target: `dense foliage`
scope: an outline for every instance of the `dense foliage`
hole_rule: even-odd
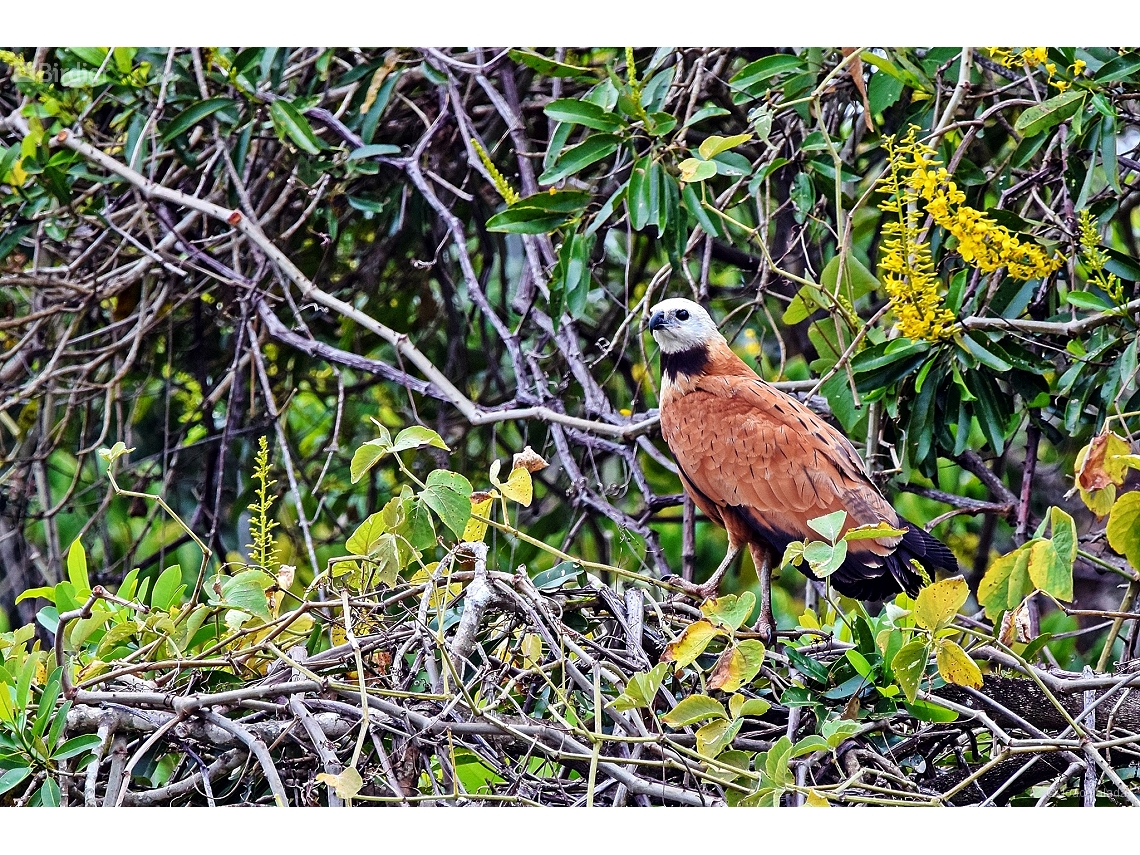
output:
[[[1140,312],[1140,53],[1104,48],[393,50],[79,48],[0,51],[0,407],[0,799],[23,804],[423,801],[734,804],[1024,801],[1134,804],[1140,579],[1138,316]],[[793,569],[806,559],[824,576],[845,546],[836,519],[817,520],[818,542],[794,545],[774,591],[781,642],[767,651],[748,631],[757,579],[747,559],[714,602],[673,601],[667,574],[704,578],[725,554],[724,533],[694,513],[656,428],[657,355],[645,328],[648,308],[665,296],[688,296],[709,306],[736,350],[762,375],[836,421],[901,511],[953,547],[964,573],[878,609],[837,598]]]

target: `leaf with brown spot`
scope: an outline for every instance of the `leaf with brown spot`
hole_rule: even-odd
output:
[[[951,620],[965,602],[969,595],[969,587],[962,576],[955,576],[925,587],[919,592],[915,605],[914,614],[919,625],[930,630],[936,630]]]
[[[516,453],[513,458],[512,469],[525,468],[528,472],[533,473],[549,467],[548,462],[535,452],[528,444],[522,452]]]
[[[765,651],[764,645],[757,640],[747,639],[725,650],[718,660],[707,682],[708,689],[720,689],[726,692],[733,692],[751,681],[759,671],[763,662]]]
[[[947,682],[962,686],[966,686],[978,689],[982,688],[983,681],[981,672],[977,665],[964,649],[955,642],[947,639],[941,639],[937,641],[936,662],[940,674]]]
[[[679,670],[693,662],[696,658],[702,654],[707,646],[719,631],[708,620],[700,620],[687,627],[678,639],[668,645],[662,654],[660,661],[665,662],[676,662],[675,668]]]

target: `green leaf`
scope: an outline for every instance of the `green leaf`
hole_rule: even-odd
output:
[[[729,86],[736,90],[754,91],[758,84],[762,83],[780,74],[804,70],[806,66],[803,60],[794,55],[786,54],[775,54],[760,59],[748,64],[729,80]]]
[[[621,128],[623,123],[619,116],[594,103],[571,98],[554,100],[544,108],[544,113],[553,120],[581,125],[597,130],[606,131],[615,131]]]
[[[817,735],[809,735],[794,744],[788,756],[788,760],[794,759],[814,753],[822,750],[829,751],[831,747],[826,739]]]
[[[311,155],[317,155],[325,145],[314,133],[308,121],[297,109],[292,103],[284,99],[279,98],[270,103],[270,113],[275,127],[280,135],[287,136],[303,151]]]
[[[551,59],[532,51],[513,49],[508,53],[511,59],[537,71],[540,75],[551,77],[590,78],[596,79],[597,73],[591,69],[562,62]]]
[[[212,603],[243,611],[266,620],[270,619],[271,615],[268,606],[265,591],[273,580],[267,573],[258,569],[248,569],[222,581],[220,599],[211,598]]]
[[[722,107],[712,106],[707,106],[695,112],[685,123],[683,127],[689,127],[707,119],[720,116],[729,115],[730,111]]]
[[[891,662],[891,667],[897,682],[902,689],[909,702],[914,703],[927,662],[927,650],[925,640],[915,639],[903,646],[894,657]]]
[[[926,629],[933,631],[939,629],[952,620],[969,596],[969,586],[961,575],[936,582],[923,588],[917,596],[913,613],[919,625]]]
[[[539,177],[539,183],[545,185],[553,184],[580,171],[590,165],[608,157],[616,151],[621,140],[617,137],[609,134],[595,134],[583,142],[563,151],[556,163]]]
[[[1101,66],[1094,76],[1097,83],[1110,83],[1126,79],[1140,70],[1140,57],[1133,53],[1126,53],[1112,59]]]
[[[150,604],[153,609],[164,611],[168,610],[180,602],[185,587],[182,582],[182,568],[176,564],[165,569],[155,583],[152,591]]]
[[[791,665],[803,674],[820,683],[827,683],[829,678],[827,666],[801,653],[796,649],[789,647],[784,651],[788,658]]]
[[[875,291],[881,287],[879,280],[852,252],[834,255],[820,274],[820,284],[828,294],[839,294],[845,297],[852,303],[866,295]]]
[[[1113,307],[1102,298],[1093,293],[1085,291],[1070,291],[1065,298],[1068,304],[1080,309],[1095,311],[1107,311]]]
[[[651,158],[645,157],[635,163],[631,174],[627,196],[627,205],[629,210],[630,224],[635,231],[642,231],[650,222],[656,222],[661,201],[659,193],[659,186],[654,169],[655,165]]]
[[[1074,115],[1082,105],[1085,97],[1085,91],[1080,89],[1072,89],[1040,104],[1030,107],[1023,111],[1016,121],[1014,127],[1015,132],[1025,137],[1030,137],[1048,130]]]
[[[880,522],[873,525],[870,524],[849,529],[843,534],[843,539],[848,542],[860,540],[901,537],[910,529],[902,529],[893,527],[884,522]]]
[[[413,425],[401,431],[396,437],[390,449],[392,453],[423,447],[434,447],[447,451],[451,451],[437,432],[429,428],[418,425]]]
[[[709,696],[702,694],[695,694],[684,698],[670,711],[661,717],[662,722],[674,728],[678,728],[709,719],[717,718],[727,720],[729,716],[721,703]]]
[[[758,698],[746,699],[736,713],[736,717],[745,716],[761,716],[767,713],[771,708],[771,704],[766,700]]]
[[[855,649],[850,649],[845,652],[845,657],[855,670],[863,680],[874,681],[874,671],[873,667],[863,654]]]
[[[1057,551],[1053,542],[1048,540],[1035,540],[1030,547],[1028,570],[1030,580],[1034,586],[1061,600],[1073,601],[1073,560],[1066,562]]]
[[[752,133],[743,133],[727,137],[712,135],[705,139],[700,145],[698,150],[701,157],[707,161],[711,160],[717,155],[723,152],[728,151],[752,139]]]
[[[68,579],[74,585],[77,595],[82,598],[86,598],[91,592],[85,549],[78,537],[71,545],[68,551],[67,559]]]
[[[229,98],[212,98],[197,102],[180,112],[167,126],[161,137],[161,142],[166,143],[176,138],[211,115],[227,107],[237,107],[237,102]]]
[[[24,224],[11,229],[0,238],[0,261],[2,261],[19,245],[20,241],[34,229],[34,224]],[[7,173],[6,169],[0,168],[0,181],[6,177]],[[19,151],[17,147],[12,147],[9,151],[14,152],[18,155]]]
[[[848,549],[847,541],[841,540],[834,545],[819,541],[808,543],[804,548],[803,557],[807,560],[812,572],[819,578],[827,578],[842,565],[846,558]]]
[[[884,72],[872,74],[868,88],[868,99],[872,114],[878,114],[894,105],[901,96],[904,86],[903,80]]]
[[[784,734],[768,752],[765,759],[764,768],[769,778],[778,785],[784,785],[791,782],[791,776],[788,764],[792,757],[793,745],[790,739]]]
[[[755,606],[756,596],[750,591],[745,591],[739,597],[731,594],[715,599],[710,599],[701,605],[701,611],[711,622],[721,624],[732,630],[738,629],[751,614]]]
[[[1008,362],[989,351],[970,333],[959,336],[955,336],[955,340],[981,363],[997,372],[1003,373],[1011,370],[1013,366]]]
[[[350,162],[379,156],[396,155],[400,154],[401,150],[400,146],[389,144],[372,144],[359,147],[353,150],[346,159]]]
[[[693,623],[686,628],[678,639],[667,646],[661,657],[662,662],[675,662],[678,670],[688,665],[704,652],[705,648],[719,632],[713,624],[706,620],[702,620]]]
[[[738,719],[731,721],[713,721],[700,728],[696,734],[697,752],[703,756],[709,758],[714,758],[722,752],[731,743],[743,724],[743,719]]]
[[[958,720],[958,713],[940,705],[923,700],[917,700],[903,704],[911,715],[922,721],[939,723],[952,722]]]
[[[23,766],[6,770],[0,776],[0,796],[15,788],[30,776],[32,770],[29,767]]]
[[[28,803],[46,807],[58,807],[61,803],[61,793],[59,785],[55,778],[48,776],[37,792]]]
[[[685,183],[682,188],[681,196],[684,207],[696,219],[700,226],[706,233],[716,237],[721,236],[721,230],[717,220],[712,217],[702,204],[696,188],[690,184]]]
[[[961,646],[949,639],[939,639],[936,643],[936,657],[937,665],[940,675],[948,682],[956,685],[967,686],[977,689],[982,688],[983,682],[981,672],[977,665]]]
[[[629,709],[650,707],[656,695],[662,681],[668,669],[668,663],[660,663],[648,672],[633,674],[627,682],[625,691],[611,703],[616,711],[624,711]]]
[[[807,525],[829,541],[833,543],[838,539],[847,516],[846,511],[841,510],[808,520]]]
[[[425,504],[433,510],[444,524],[457,536],[461,536],[466,523],[471,514],[471,502],[470,497],[473,488],[468,480],[463,476],[447,470],[437,469],[428,474],[424,490],[419,493]]]
[[[118,458],[135,450],[134,448],[127,448],[122,441],[117,441],[110,449],[102,448],[97,452],[99,457],[109,465],[113,464]]]
[[[73,54],[86,64],[93,66],[97,68],[101,66],[106,58],[108,52],[106,48],[96,47],[72,47],[67,50]]]
[[[57,761],[74,757],[91,750],[99,744],[101,740],[97,734],[86,734],[75,737],[64,742],[59,748],[52,752],[51,759]]]
[[[1140,491],[1132,491],[1121,496],[1115,501],[1109,514],[1107,533],[1110,546],[1117,552],[1125,556],[1133,568],[1140,568]]]
[[[578,583],[582,573],[580,565],[570,561],[562,561],[548,570],[536,574],[531,581],[538,590],[547,591],[554,591],[571,583]]]
[[[18,604],[27,599],[31,599],[42,598],[50,600],[54,605],[55,599],[55,586],[41,586],[22,591],[16,598],[15,603]]]

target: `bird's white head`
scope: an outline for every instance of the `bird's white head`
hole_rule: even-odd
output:
[[[706,310],[695,302],[682,298],[672,298],[659,303],[650,310],[649,330],[664,354],[674,354],[708,347],[714,341],[723,338],[716,325]]]

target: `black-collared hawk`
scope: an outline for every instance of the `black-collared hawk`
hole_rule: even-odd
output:
[[[688,299],[667,299],[651,309],[649,328],[661,351],[660,419],[663,435],[678,464],[684,488],[705,515],[727,530],[730,549],[716,573],[702,585],[683,584],[686,592],[703,598],[715,594],[725,572],[744,544],[750,548],[761,584],[761,614],[756,629],[772,641],[776,635],[770,604],[770,573],[790,542],[822,539],[807,525],[808,521],[842,509],[847,513],[844,529],[881,523],[907,531],[904,535],[850,541],[845,561],[829,578],[839,593],[862,600],[880,600],[904,591],[915,597],[924,580],[911,561],[916,561],[933,575],[936,569],[957,571],[957,563],[951,551],[930,534],[900,517],[871,481],[863,462],[847,438],[799,401],[767,384],[730,348],[706,310]]]

